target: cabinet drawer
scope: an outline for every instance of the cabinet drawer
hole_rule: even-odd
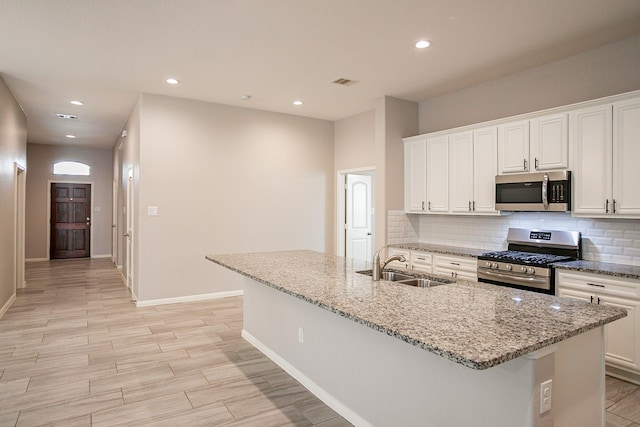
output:
[[[431,268],[433,261],[433,255],[429,253],[415,252],[411,252],[411,264],[414,266],[427,266]]]
[[[474,258],[459,257],[446,255],[435,255],[435,267],[442,269],[448,269],[457,271],[462,272],[471,272],[475,275],[477,271],[477,260]]]
[[[640,281],[626,278],[609,276],[590,273],[577,273],[557,270],[556,274],[557,280],[557,286],[565,288],[571,288],[587,292],[632,299],[636,300],[640,300]]]

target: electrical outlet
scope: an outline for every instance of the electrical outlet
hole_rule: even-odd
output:
[[[304,331],[302,327],[298,327],[298,342],[302,344],[303,342],[304,344]]]
[[[540,384],[540,414],[544,413],[551,410],[552,392],[552,380],[550,379]]]

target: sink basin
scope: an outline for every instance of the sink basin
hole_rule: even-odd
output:
[[[381,274],[381,278],[382,280],[395,281],[399,281],[411,279],[414,279],[414,277],[409,275],[404,274],[391,271],[383,271]]]
[[[452,283],[453,281],[445,279],[442,281],[433,279],[429,277],[418,277],[394,271],[383,271],[381,274],[381,280],[391,281],[415,287],[427,288]],[[357,271],[357,273],[372,276],[372,270],[365,270],[363,271]]]
[[[412,278],[410,279],[396,281],[399,283],[411,286],[426,288],[448,284],[445,282],[438,281],[425,278]]]
[[[413,276],[393,271],[383,271],[380,278],[383,280],[392,281],[398,281],[411,279],[416,278]],[[372,276],[372,270],[365,270],[363,271],[357,271],[357,273]]]

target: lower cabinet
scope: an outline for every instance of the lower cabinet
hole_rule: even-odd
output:
[[[605,326],[605,360],[608,368],[612,367],[622,371],[622,375],[609,372],[615,376],[619,376],[637,383],[640,379],[640,281],[596,274],[567,272],[558,270],[556,287],[558,296],[576,299],[598,304],[609,305],[624,308],[628,313],[627,317],[611,323]]]
[[[432,274],[433,272],[433,255],[430,253],[419,252],[411,251],[411,269],[415,271]]]
[[[477,258],[462,257],[450,255],[446,255],[434,254],[434,265],[433,272],[434,274],[450,276],[453,278],[457,278],[469,280],[477,281]]]

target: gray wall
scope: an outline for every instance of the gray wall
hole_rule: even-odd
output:
[[[92,214],[92,257],[111,256],[112,208],[112,150],[81,147],[45,145],[29,143],[27,147],[27,157],[30,167],[27,175],[26,204],[26,259],[48,259],[47,247],[49,212],[48,198],[50,190],[50,181],[63,182],[92,182],[94,212]],[[53,175],[53,164],[59,161],[78,161],[91,166],[91,176],[82,176]]]
[[[331,252],[333,248],[334,151],[333,146],[334,126],[333,122],[143,93],[139,109],[139,132],[132,124],[124,149],[122,174],[126,175],[129,165],[133,166],[136,185],[136,229],[134,233],[135,254],[138,258],[133,287],[139,301],[143,301],[229,291],[240,289],[234,275],[204,259],[206,254],[293,249],[308,249]],[[147,216],[149,206],[158,207],[158,216]],[[139,148],[139,169],[136,164],[135,137]]]
[[[16,217],[16,163],[26,168],[27,164],[26,155],[26,116],[0,76],[0,309],[2,309],[15,293],[16,281]]]
[[[420,102],[419,107],[419,134],[426,133],[555,107],[640,89],[640,36],[631,38],[555,62],[550,63],[502,78],[490,81],[455,92]]]

